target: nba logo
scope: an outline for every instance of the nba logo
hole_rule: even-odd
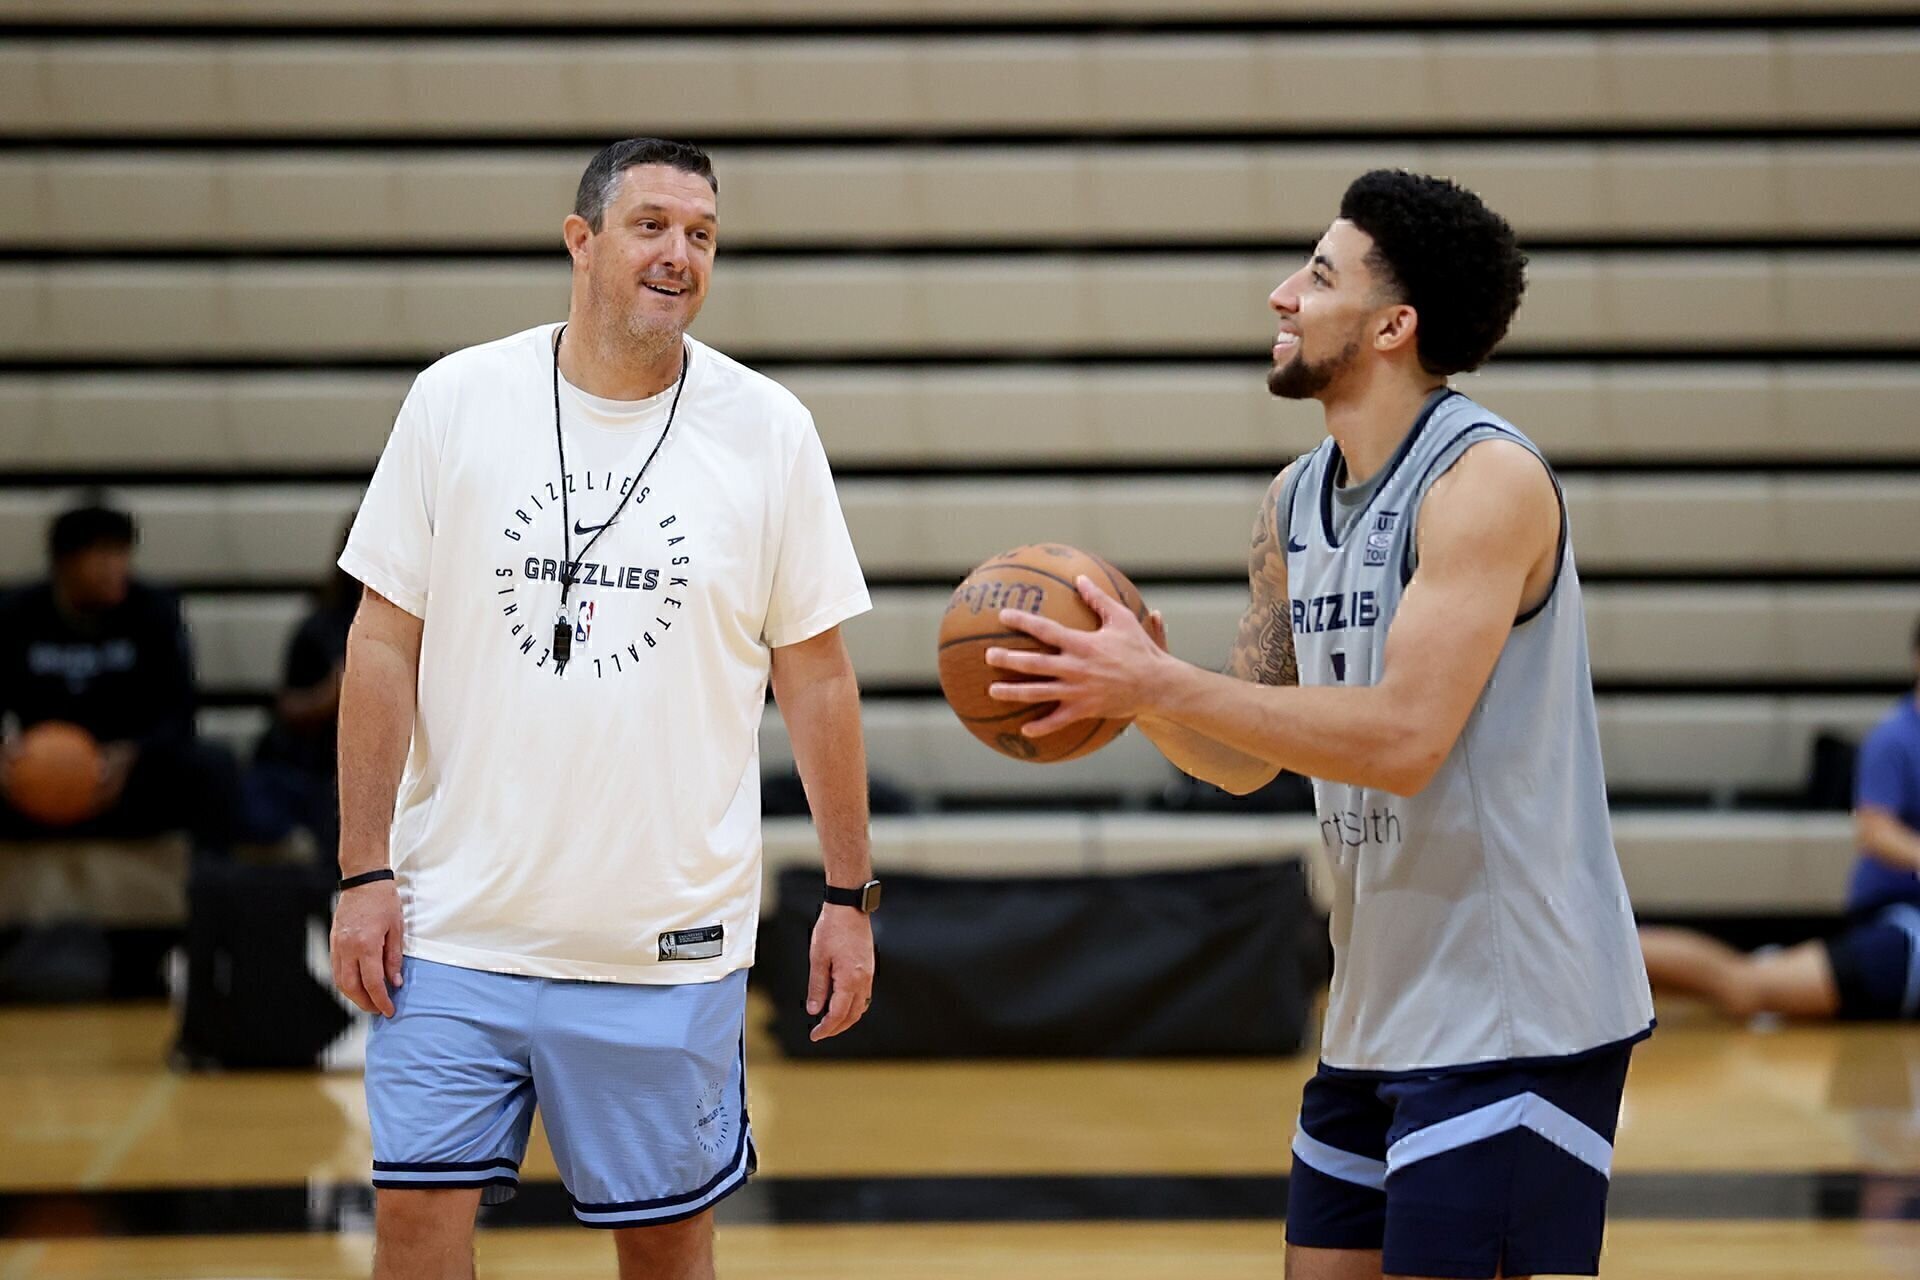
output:
[[[1395,511],[1384,511],[1375,516],[1366,538],[1364,564],[1369,567],[1384,566],[1387,562],[1393,532],[1399,513]]]
[[[575,646],[584,645],[589,636],[595,607],[594,601],[585,601],[581,606],[576,616],[574,642]]]

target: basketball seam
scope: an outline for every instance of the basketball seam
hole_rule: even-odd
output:
[[[994,633],[982,633],[959,637],[938,644],[938,650],[942,651],[956,645],[985,640],[1005,639],[1016,637],[1033,640],[1032,636],[1024,632],[1008,630]]]
[[[1057,702],[1045,704],[1028,704],[1013,711],[994,716],[966,716],[955,710],[955,717],[965,723],[974,724],[989,724],[1007,720],[1034,711],[1048,710],[1053,706],[1057,706]]]
[[[1096,718],[1087,733],[1072,747],[1050,760],[1038,763],[1054,763],[1063,762],[1071,758],[1073,754],[1081,749],[1098,733],[1112,721],[1106,718]]]

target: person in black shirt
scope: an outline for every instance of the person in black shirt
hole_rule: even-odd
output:
[[[16,811],[0,795],[0,838],[28,839],[52,836],[141,837],[174,830],[188,830],[202,849],[224,850],[231,841],[239,803],[237,766],[227,751],[194,735],[195,696],[190,644],[176,596],[132,576],[135,523],[125,512],[89,504],[60,514],[50,528],[51,578],[0,597],[0,720],[21,731],[44,721],[69,721],[85,729],[99,741],[103,759],[94,812],[79,824],[51,829]]]
[[[360,583],[335,566],[288,643],[281,691],[276,696],[273,722],[258,744],[248,781],[253,815],[249,822],[271,840],[298,826],[310,831],[319,845],[322,858],[331,862],[337,842],[337,717],[348,635],[360,598]]]

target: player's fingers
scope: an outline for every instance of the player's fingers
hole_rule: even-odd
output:
[[[1146,630],[1157,646],[1164,650],[1168,648],[1165,620],[1163,615],[1158,609],[1149,611],[1145,626]]]
[[[402,936],[399,928],[393,928],[387,933],[384,944],[385,970],[387,983],[390,989],[399,989],[404,983],[403,968],[404,957]]]
[[[1038,703],[1058,700],[1062,695],[1062,688],[1057,682],[1042,680],[1028,681],[997,681],[988,686],[989,696],[996,700],[1017,703]]]
[[[361,958],[358,968],[360,982],[370,1001],[370,1009],[387,1017],[393,1017],[394,1008],[386,986],[381,968],[380,958],[376,955],[369,955]]]
[[[1065,665],[1058,655],[1033,650],[1017,649],[995,646],[986,651],[985,660],[988,665],[1016,672],[1045,674],[1058,670]]]
[[[333,959],[333,975],[336,988],[355,1006],[367,1012],[375,1012],[372,1001],[365,991],[360,979],[360,972],[357,960],[336,949]]]
[[[1113,621],[1121,614],[1132,615],[1116,599],[1097,586],[1089,576],[1083,574],[1076,577],[1076,587],[1083,600],[1094,610],[1104,623]]]
[[[848,1000],[843,1026],[838,1030],[846,1030],[859,1022],[871,1004],[873,989],[873,976],[871,970],[856,976],[847,983]]]
[[[809,975],[806,1002],[806,1010],[809,1015],[818,1015],[826,1005],[829,987],[828,967],[825,961],[817,952],[810,958]]]
[[[1021,728],[1021,733],[1028,738],[1042,737],[1063,728],[1077,720],[1085,718],[1082,713],[1070,709],[1063,704],[1048,715],[1025,723]]]
[[[1072,628],[1066,627],[1044,616],[1013,609],[1005,609],[1000,612],[1000,621],[1005,625],[1025,633],[1057,649],[1070,648],[1084,633]]]
[[[826,1015],[809,1034],[815,1042],[838,1034],[851,1024],[849,1017],[854,998],[850,984],[841,983],[836,985]]]

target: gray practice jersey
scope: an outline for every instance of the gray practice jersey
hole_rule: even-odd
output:
[[[1332,936],[1336,959],[1321,1052],[1326,1067],[1363,1072],[1398,1072],[1565,1056],[1640,1037],[1652,1026],[1652,1003],[1610,828],[1592,688],[1581,592],[1565,527],[1564,502],[1558,572],[1545,604],[1516,620],[1479,702],[1433,780],[1415,796],[1315,779],[1321,835],[1333,868]],[[1505,438],[1539,453],[1514,427],[1456,391],[1434,394],[1393,459],[1365,485],[1344,491],[1342,458],[1331,438],[1298,462],[1280,499],[1300,682],[1307,685],[1373,684],[1382,671],[1388,631],[1416,564],[1414,539],[1421,501],[1434,482],[1475,442]]]

